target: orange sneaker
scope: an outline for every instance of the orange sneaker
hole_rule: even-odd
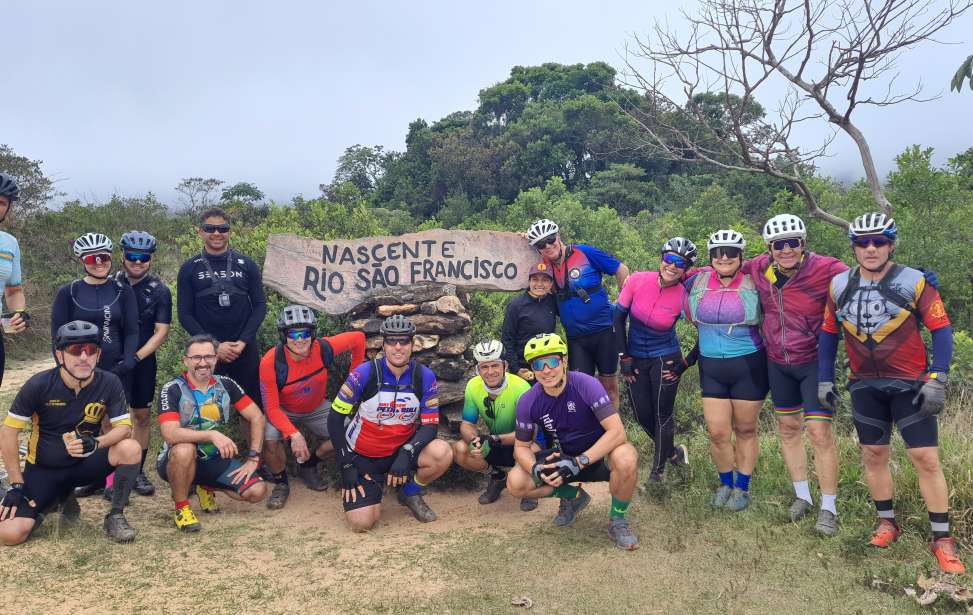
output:
[[[902,533],[902,531],[896,523],[889,519],[881,518],[878,526],[871,537],[870,544],[880,548],[887,548],[899,538]]]
[[[936,557],[940,567],[943,572],[953,574],[964,574],[966,570],[964,565],[958,555],[958,551],[955,539],[951,536],[934,540],[930,542],[930,547],[932,552]]]

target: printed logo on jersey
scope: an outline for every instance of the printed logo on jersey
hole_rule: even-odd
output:
[[[569,400],[567,404],[567,409],[569,413],[575,413],[576,411],[576,405],[574,401],[573,400]]]
[[[105,404],[101,402],[93,402],[87,404],[84,409],[84,418],[83,423],[100,424],[103,416],[106,410]]]
[[[578,268],[572,268],[569,272],[569,276],[572,280],[576,280],[580,278],[581,276],[581,270]]]
[[[933,302],[929,309],[930,316],[935,319],[940,319],[945,317],[946,313],[944,305],[941,300],[938,299],[934,302]]]
[[[214,271],[214,277],[222,279],[226,279],[228,277],[233,278],[244,279],[244,271],[231,271],[229,277],[224,269],[218,271]],[[208,271],[197,272],[197,279],[202,280],[208,279],[210,277]]]
[[[52,400],[46,400],[45,405],[55,407],[62,407],[66,405],[66,400],[54,399]]]

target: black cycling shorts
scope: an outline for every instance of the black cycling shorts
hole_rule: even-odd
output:
[[[65,497],[76,487],[92,484],[103,484],[107,476],[113,472],[115,468],[108,461],[109,448],[101,448],[72,466],[63,467],[48,467],[27,463],[24,472],[24,490],[28,499],[34,500],[35,506],[26,505],[18,507],[16,516],[36,519],[38,514]]]
[[[579,475],[568,481],[568,483],[601,482],[606,482],[610,480],[611,471],[606,460],[604,458],[584,468]]]
[[[853,417],[859,440],[862,445],[889,445],[892,432],[892,423],[896,424],[907,448],[938,447],[938,425],[935,416],[920,418],[913,401],[921,383],[897,380],[863,380],[849,382],[853,409]]]
[[[197,457],[195,461],[195,472],[192,484],[202,486],[213,490],[230,491],[242,495],[261,480],[256,472],[247,480],[234,484],[230,475],[243,465],[243,461],[236,457],[226,459],[221,457],[204,460]],[[168,482],[167,473],[167,467],[169,459],[168,454],[164,453],[159,456],[156,467],[161,479]]]
[[[805,421],[833,422],[833,411],[821,408],[817,398],[817,362],[794,365],[784,365],[768,361],[768,377],[775,414],[780,417],[803,415]]]
[[[514,445],[509,445],[495,446],[491,445],[489,453],[485,458],[485,461],[494,468],[510,468],[516,465],[513,452],[514,450]]]
[[[132,392],[130,404],[132,408],[149,408],[155,396],[157,381],[157,363],[155,353],[137,363],[131,375],[132,383]]]
[[[582,372],[592,376],[598,375],[609,376],[616,374],[618,367],[618,350],[613,328],[609,328],[599,332],[579,337],[569,338],[567,343],[569,351],[568,358],[570,370]]]
[[[387,474],[397,455],[396,454],[380,458],[373,458],[357,455],[353,462],[358,470],[361,484],[365,492],[364,498],[356,489],[356,502],[343,501],[343,505],[346,512],[368,506],[380,504],[382,500],[387,481]],[[366,474],[370,478],[365,478]]]
[[[731,358],[708,358],[700,355],[699,362],[700,384],[703,397],[752,401],[762,401],[769,391],[766,351],[762,349],[750,354]]]

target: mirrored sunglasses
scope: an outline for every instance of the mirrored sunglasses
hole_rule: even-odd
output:
[[[296,341],[299,341],[312,339],[314,332],[310,329],[291,329],[286,332],[288,339]]]
[[[531,363],[531,369],[535,372],[540,372],[546,367],[553,369],[559,367],[562,363],[562,359],[556,356],[549,356],[547,357],[534,359]]]
[[[864,237],[855,238],[852,242],[855,247],[866,248],[873,245],[877,248],[885,247],[891,244],[891,240],[883,236],[870,236]]]
[[[134,252],[125,252],[124,255],[125,260],[129,262],[146,263],[152,260],[152,255],[148,253]]]
[[[200,227],[204,232],[210,234],[215,233],[219,233],[224,234],[230,231],[230,224],[204,224]]]
[[[111,254],[105,253],[99,254],[91,254],[83,256],[81,259],[85,265],[93,266],[111,263],[112,259]]]
[[[687,260],[683,257],[677,254],[669,252],[664,254],[662,258],[663,262],[674,266],[681,269],[685,269],[689,264]]]
[[[100,348],[96,343],[76,343],[68,345],[61,350],[66,353],[73,356],[81,356],[84,352],[88,357],[93,356],[99,352]]]
[[[787,248],[796,249],[802,245],[801,239],[797,238],[789,238],[785,239],[774,240],[771,245],[772,249],[776,251],[781,251]]]

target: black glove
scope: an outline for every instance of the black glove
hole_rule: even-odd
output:
[[[620,369],[622,376],[636,376],[634,365],[634,358],[627,355],[623,355],[620,360]]]
[[[835,388],[834,382],[818,382],[818,401],[822,408],[826,410],[834,410],[837,404],[838,398]]]
[[[918,414],[923,417],[928,417],[937,415],[942,411],[945,401],[945,384],[935,379],[930,379],[923,384],[913,401],[913,405],[918,409]]]
[[[681,376],[688,368],[686,360],[681,357],[677,360],[668,360],[663,363],[663,369],[664,375],[670,375],[671,379],[670,382],[677,382]]]
[[[16,508],[21,508],[25,503],[27,499],[24,491],[24,487],[23,483],[18,483],[12,485],[6,492],[3,498],[0,502],[0,507],[9,509]]]
[[[531,473],[536,486],[541,486],[547,484],[541,477],[542,475],[550,477],[558,473],[557,468],[542,468],[541,466],[557,462],[557,458],[551,462],[546,458],[555,453],[560,454],[557,449],[550,448],[539,451],[535,454],[535,463],[532,468]]]
[[[129,374],[134,368],[137,363],[137,359],[133,356],[122,360],[118,361],[111,371],[120,377]]]
[[[343,464],[340,469],[341,477],[341,485],[343,490],[354,490],[361,484],[359,472],[354,462],[353,458],[349,457],[346,463]]]
[[[582,470],[582,468],[574,457],[561,457],[554,462],[557,471],[565,483],[578,476]]]
[[[404,448],[400,448],[398,453],[389,470],[389,474],[394,477],[401,478],[407,478],[409,474],[413,469],[413,461],[411,452]]]
[[[79,437],[82,443],[82,457],[87,457],[94,453],[99,447],[99,443],[95,437],[88,434],[80,434]]]

